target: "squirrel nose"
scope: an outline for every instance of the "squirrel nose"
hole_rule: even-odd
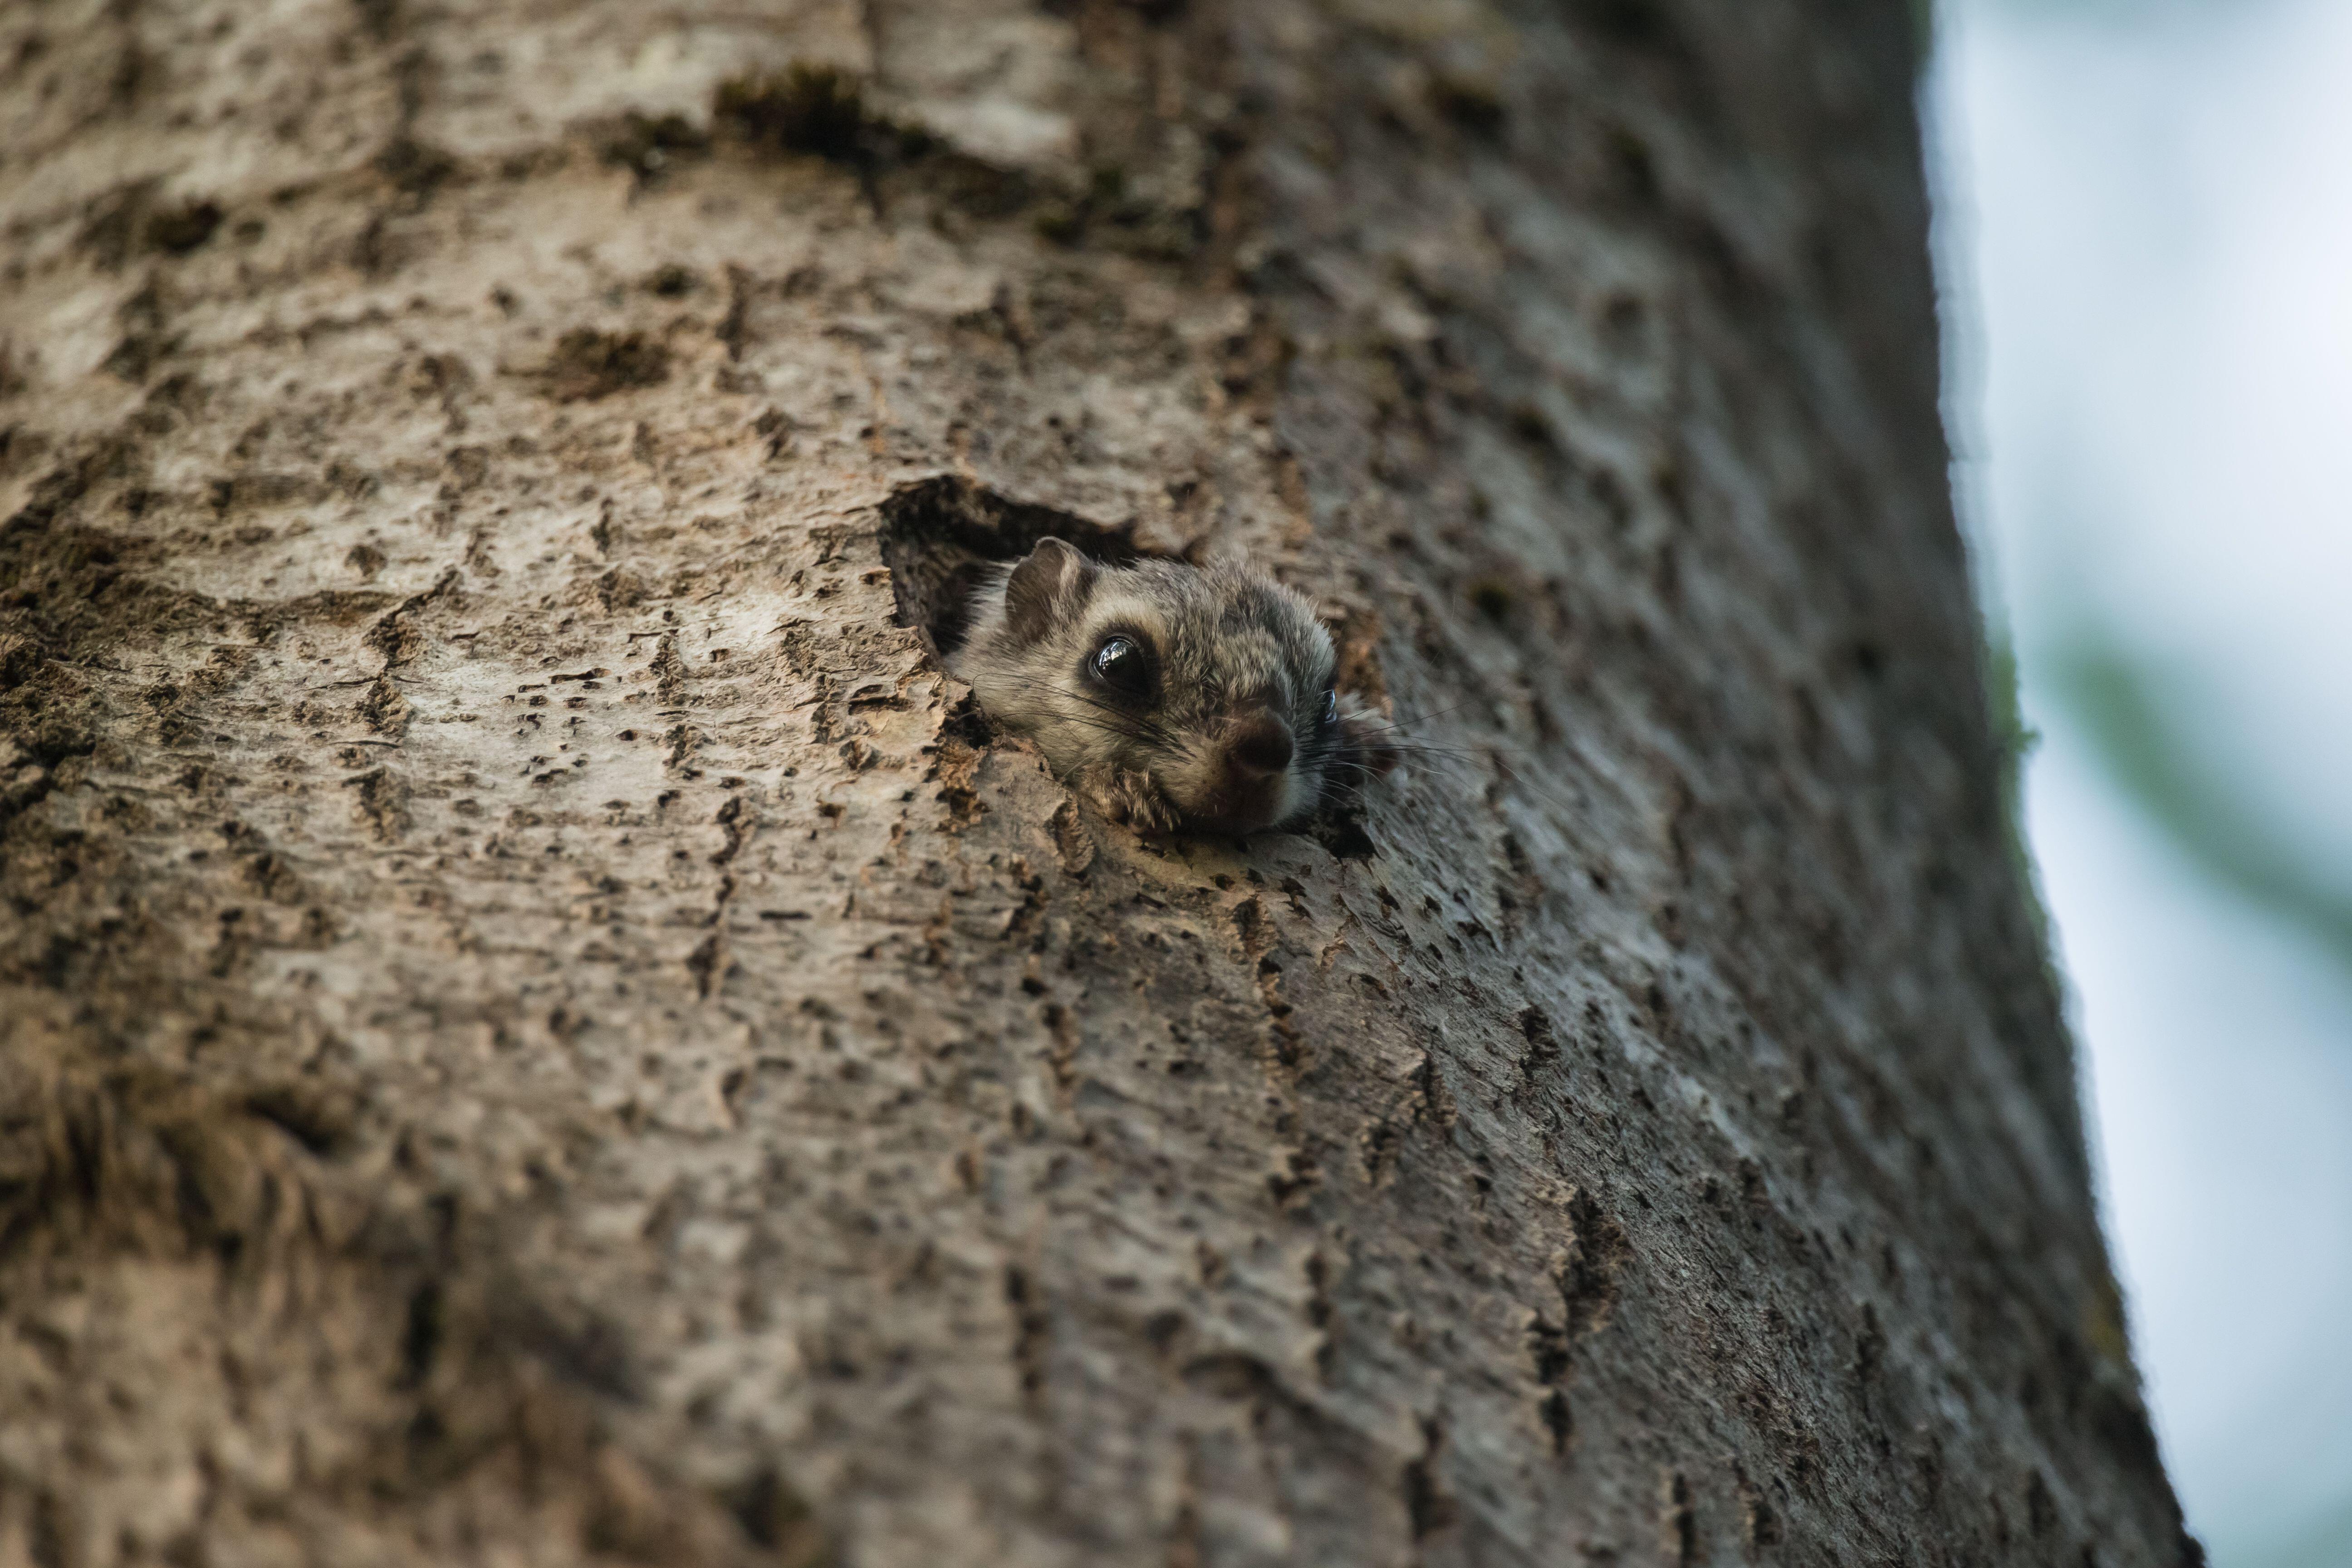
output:
[[[1239,721],[1231,732],[1225,748],[1234,769],[1248,776],[1265,776],[1279,773],[1288,766],[1294,754],[1294,742],[1287,726],[1270,710],[1261,709]]]

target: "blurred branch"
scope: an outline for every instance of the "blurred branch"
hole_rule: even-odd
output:
[[[2059,647],[2044,665],[2053,689],[2090,736],[2102,761],[2118,784],[2200,866],[2229,888],[2296,923],[2324,943],[2339,963],[2352,971],[2352,890],[2336,883],[2262,818],[2258,811],[2200,762],[2200,753],[2157,695],[2158,682],[2116,640],[2095,636],[2079,637]]]
[[[2041,741],[2042,736],[2024,721],[2018,663],[2013,645],[2003,636],[1996,635],[1994,620],[1988,614],[1983,655],[1983,681],[1992,737],[1998,752],[2001,805],[2008,850],[2046,954],[2050,950],[2047,908],[2035,859],[2029,844],[2023,802],[2022,780],[2025,763]]]

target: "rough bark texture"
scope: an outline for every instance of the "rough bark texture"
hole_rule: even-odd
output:
[[[1944,467],[1906,5],[1757,0],[688,3],[22,0],[0,8],[0,1563],[837,1563],[846,1564],[2178,1563],[2192,1560],[2142,1413],[2091,1203],[2065,1036],[2004,838]],[[1151,552],[1238,543],[1329,605],[1352,677],[1435,747],[1318,836],[1153,846],[1079,812],[1021,743],[992,741],[907,623],[933,564],[1048,530]]]

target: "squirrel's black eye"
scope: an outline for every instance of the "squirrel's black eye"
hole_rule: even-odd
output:
[[[1092,670],[1098,679],[1118,691],[1132,696],[1144,696],[1150,689],[1151,674],[1150,658],[1133,639],[1122,635],[1106,638],[1090,659]]]
[[[1339,707],[1336,688],[1324,692],[1318,716],[1318,722],[1327,727],[1335,724],[1339,718]]]

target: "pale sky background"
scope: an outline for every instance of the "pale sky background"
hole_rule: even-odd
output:
[[[2213,879],[2121,785],[2056,678],[2062,652],[2086,637],[2109,640],[2150,677],[2205,770],[2318,878],[2352,889],[2352,0],[1942,0],[1940,46],[1925,88],[1948,301],[1948,413],[1960,458],[1956,477],[1993,625],[2015,639],[2027,721],[2042,735],[2025,772],[2028,827],[2073,994],[2110,1236],[2129,1295],[2135,1338],[2168,1468],[2217,1568],[2342,1568],[2352,1563],[2352,972],[2344,956]]]

